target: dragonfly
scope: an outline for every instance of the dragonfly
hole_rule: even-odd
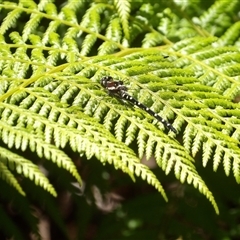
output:
[[[107,90],[109,95],[111,96],[111,95],[116,97],[127,101],[143,110],[152,116],[160,122],[168,129],[175,133],[177,133],[177,130],[173,127],[171,123],[164,119],[152,110],[137,100],[128,93],[128,89],[123,83],[123,81],[119,80],[115,80],[110,76],[104,76],[100,81],[101,86]]]

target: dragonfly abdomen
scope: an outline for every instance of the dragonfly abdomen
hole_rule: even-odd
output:
[[[145,111],[149,114],[155,118],[160,122],[166,127],[172,131],[176,133],[177,133],[176,129],[168,122],[164,119],[161,117],[156,113],[146,106],[131,96],[127,93],[126,92],[122,92],[121,95],[122,98],[130,102],[141,109]]]

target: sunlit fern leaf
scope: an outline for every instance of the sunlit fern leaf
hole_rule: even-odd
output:
[[[103,123],[107,130],[108,128],[109,132],[111,130],[113,125],[113,121],[118,117],[118,115],[115,111],[110,109],[108,112],[107,106],[104,108],[105,107],[99,108],[95,111],[95,113],[101,110],[102,111],[101,114],[101,118],[99,119],[100,118],[96,118],[100,120],[103,118],[104,118],[104,122],[105,123]],[[105,117],[105,119],[104,116],[106,112],[107,112],[107,113]]]
[[[233,161],[232,165],[233,171],[234,176],[238,184],[240,183],[240,178],[239,174],[240,164],[238,159],[236,158],[229,157],[234,160],[231,161]]]
[[[24,27],[22,34],[22,38],[24,42],[25,41],[28,39],[30,33],[34,32],[39,25],[40,22],[42,18],[43,17],[38,14],[34,14],[34,12],[30,17],[30,19],[26,24]]]
[[[0,46],[0,127],[1,152],[8,160],[0,161],[1,178],[23,195],[25,188],[16,179],[15,173],[28,178],[56,196],[55,190],[31,159],[25,156],[29,150],[34,157],[47,160],[69,172],[81,183],[77,168],[64,150],[72,150],[81,157],[81,161],[88,159],[108,163],[130,175],[133,180],[135,176],[139,176],[157,189],[167,199],[164,190],[156,176],[138,160],[144,156],[148,159],[155,158],[159,168],[166,174],[173,174],[182,183],[191,184],[210,201],[218,214],[218,210],[213,196],[197,171],[194,158],[202,162],[202,166],[213,168],[215,172],[222,166],[227,176],[233,174],[238,184],[240,180],[240,153],[239,149],[240,131],[239,82],[240,78],[239,49],[228,45],[239,46],[240,35],[238,17],[239,1],[217,1],[206,11],[202,6],[207,4],[198,4],[194,1],[172,1],[170,6],[168,0],[157,4],[153,1],[80,1],[70,1],[58,6],[51,1],[27,1],[23,0],[16,3],[6,1],[0,3]],[[171,123],[177,130],[177,134],[170,132],[161,124],[142,110],[108,96],[98,82],[104,76],[111,76],[118,80],[122,80],[129,89],[129,93]],[[0,208],[2,220],[0,225],[10,229],[18,240],[22,238],[4,211]],[[179,16],[179,12],[184,12],[185,19]],[[220,36],[219,38],[205,37],[210,35]],[[206,36],[195,38],[189,39],[190,36]],[[97,57],[95,56],[115,53],[107,56]],[[178,43],[179,39],[186,39]]]
[[[213,160],[213,170],[216,171],[217,171],[218,168],[222,158],[223,154],[223,149],[218,146],[217,145],[215,152],[215,154]],[[226,173],[226,169],[225,171],[227,176],[229,172],[229,171],[228,169]]]
[[[127,119],[123,117],[120,117],[117,121],[116,125],[115,126],[115,135],[118,140],[121,141],[123,140],[126,127],[127,121]]]
[[[10,3],[9,1],[7,8],[10,5],[13,10],[7,15],[8,16],[4,18],[3,22],[0,27],[0,34],[4,35],[6,31],[14,25],[15,25],[22,12],[22,10],[15,7],[18,5],[14,3]]]
[[[137,158],[132,155],[130,158],[126,156],[126,159],[130,159],[132,161],[125,160],[125,155],[130,154],[125,145],[121,145],[118,143],[118,148],[114,141],[106,141],[107,132],[103,129],[101,130],[101,126],[91,120],[91,121],[84,120],[85,116],[79,113],[74,114],[67,113],[59,115],[50,109],[49,105],[43,104],[44,98],[50,98],[51,94],[50,95],[43,91],[39,91],[37,89],[32,89],[32,93],[36,96],[38,95],[38,98],[26,97],[24,94],[19,94],[12,99],[13,103],[20,102],[22,97],[21,109],[21,115],[27,114],[27,110],[25,113],[23,108],[29,108],[32,113],[28,115],[28,122],[34,123],[33,130],[41,129],[45,129],[46,133],[46,139],[49,143],[54,140],[57,147],[64,147],[69,140],[72,148],[80,152],[84,151],[86,155],[89,159],[94,155],[100,159],[103,163],[106,162],[113,163],[116,168],[120,168],[125,172],[129,173],[133,177],[132,172],[128,170],[129,165],[134,169],[138,169],[140,175],[144,178],[149,175],[148,179],[150,179],[151,173],[146,170],[144,166],[141,167],[137,162]],[[34,140],[31,138],[29,142],[30,148],[33,152],[36,151],[39,157],[44,157],[54,162],[60,166],[65,168],[73,174],[77,179],[77,176],[74,172],[72,166],[61,158],[56,148],[56,154],[52,145],[42,143],[40,138],[35,140],[39,142],[37,146]],[[66,127],[64,127],[65,123],[72,119],[76,123],[73,126],[77,128],[77,130],[73,128],[71,132],[63,134]],[[15,121],[9,121],[9,117],[12,115],[12,111],[4,111],[6,120],[8,120],[10,125]],[[162,188],[158,182],[148,180],[158,189],[162,189],[161,193],[165,196]],[[3,139],[5,143],[9,143],[8,132],[6,132]],[[63,91],[59,87],[57,91],[53,91],[55,94],[62,95]],[[117,149],[122,152],[119,161],[117,157]],[[33,113],[39,113],[43,117],[37,119],[37,115]],[[52,98],[52,105],[57,99]],[[31,97],[31,87],[28,91]],[[86,137],[86,132],[88,136],[88,139],[84,138],[84,134]],[[110,155],[108,156],[105,155],[106,150]],[[49,121],[43,116],[48,116]],[[100,151],[99,148],[106,148]],[[55,154],[58,156],[58,159],[55,158]],[[46,123],[48,127],[43,127]],[[23,119],[19,116],[18,120]],[[12,110],[16,110],[13,107]],[[67,128],[70,128],[69,124]],[[109,151],[110,148],[113,151]],[[136,159],[134,164],[134,158]],[[37,99],[41,100],[37,101]],[[100,153],[104,153],[104,155]]]
[[[55,33],[52,33],[49,35],[50,39],[49,37],[49,42],[52,46],[52,50],[49,51],[49,56],[47,58],[47,64],[52,66],[56,65],[56,63],[59,59],[61,56],[62,55],[66,56],[64,55],[66,54],[61,54],[61,52],[59,50],[61,45],[60,42],[60,37],[59,35]]]
[[[191,138],[193,138],[193,141],[191,145],[192,147],[192,155],[195,157],[197,153],[197,151],[198,153],[202,145],[202,142],[204,142],[205,136],[200,132],[199,132],[197,133],[192,134]],[[190,142],[188,142],[187,145],[188,146]],[[193,137],[194,135],[194,139]]]
[[[114,4],[116,7],[118,13],[121,20],[123,30],[124,34],[125,35],[128,40],[129,38],[129,22],[128,22],[130,14],[131,6],[130,1],[128,0],[121,0],[123,1],[114,0]]]
[[[240,44],[239,36],[240,28],[240,22],[238,21],[229,27],[227,31],[222,35],[216,43],[215,46],[223,46],[236,45],[236,46]]]
[[[106,38],[105,33],[114,22],[112,16],[121,15],[108,3],[92,3],[81,1],[77,3],[69,2],[56,13],[45,15],[40,10],[48,8],[42,1],[36,7],[26,4],[19,9],[29,17],[31,27],[27,30],[29,38],[23,40],[22,36],[12,33],[18,30],[15,19],[20,17],[16,14],[12,24],[9,18],[14,8],[10,3],[7,7],[6,18],[8,26],[0,28],[2,35],[1,42],[4,47],[0,49],[3,54],[0,64],[3,82],[1,98],[2,118],[6,127],[3,137],[6,146],[21,149],[30,149],[40,157],[44,157],[70,171],[77,171],[69,165],[71,161],[59,149],[70,145],[73,150],[89,158],[94,156],[103,163],[108,162],[128,173],[134,175],[122,161],[123,157],[120,149],[129,149],[126,145],[116,141],[118,151],[108,153],[108,148],[117,137],[129,145],[136,142],[140,157],[147,153],[147,157],[155,156],[159,165],[168,175],[172,170],[178,179],[191,183],[208,196],[209,191],[199,178],[194,175],[195,167],[192,163],[192,157],[203,150],[204,142],[212,143],[212,158],[222,163],[225,156],[230,156],[230,147],[233,152],[233,158],[225,159],[227,175],[230,167],[238,180],[237,164],[239,152],[236,147],[239,136],[239,122],[235,120],[238,116],[238,103],[230,104],[237,95],[239,71],[238,63],[239,51],[235,48],[214,48],[217,38],[198,38],[188,39],[162,48],[142,49],[125,49],[137,39],[141,42],[146,38],[145,44],[150,44],[145,35],[156,31],[154,21],[149,25],[138,14],[146,8],[150,7],[152,16],[156,14],[160,7],[153,8],[148,4],[142,8],[140,4],[133,10],[137,13],[129,18],[123,15],[124,21],[129,21],[130,31],[129,41],[120,28],[115,34],[119,40]],[[127,105],[123,107],[123,103],[114,99],[110,101],[99,84],[100,78],[107,75],[123,81],[126,86],[136,86],[136,90],[130,88],[135,98],[140,100],[167,120],[178,130],[178,134],[191,128],[184,142],[185,149],[175,138],[176,134],[169,132],[166,138],[167,130],[144,111]],[[116,51],[118,48],[109,48],[107,43],[112,44],[123,50],[114,56],[83,58],[79,53],[84,41],[91,46],[82,55],[86,55],[97,49],[107,52]],[[38,31],[42,32],[42,22],[37,20],[41,18],[49,22],[45,32],[38,40],[35,36]],[[96,38],[93,42],[86,40],[90,34]],[[79,11],[79,6],[88,9],[87,13]],[[37,46],[27,45],[28,40],[35,42]],[[124,126],[134,126],[127,132]],[[205,154],[205,164],[211,156]],[[30,134],[37,136],[37,140],[30,138]],[[192,174],[196,181],[190,181]],[[214,151],[219,144],[219,152]],[[75,53],[68,53],[71,48]],[[107,152],[110,156],[102,156]],[[125,158],[130,159],[131,153]],[[174,17],[169,17],[170,23]],[[99,96],[104,98],[99,102]],[[227,140],[228,148],[224,145]],[[225,114],[221,109],[226,109]],[[224,136],[229,132],[229,137]],[[7,132],[11,128],[12,133]],[[77,44],[72,43],[77,40]],[[119,119],[123,119],[120,124]],[[93,118],[97,119],[98,123]]]
[[[100,28],[100,15],[106,10],[107,6],[107,4],[103,3],[97,3],[99,4],[92,3],[87,11],[83,17],[81,22],[80,25],[84,27],[88,28],[95,32],[99,32]]]
[[[59,14],[57,14],[56,7],[53,3],[49,2],[47,4],[44,8],[48,15],[50,19],[54,19],[49,23],[45,32],[44,31],[42,42],[44,46],[48,43],[50,34],[54,32],[57,32],[57,30],[61,24],[66,15],[71,15],[67,17],[70,18],[69,21],[76,24],[77,23],[77,19],[74,13],[74,11],[75,11],[83,6],[84,2],[85,1],[70,1],[65,4],[63,9],[61,10]],[[76,35],[79,31],[80,30],[75,27],[70,27],[66,32],[66,36],[67,38],[71,36],[73,38],[77,37],[76,36]],[[70,31],[72,33],[73,30],[74,34],[69,34]],[[63,46],[67,46],[64,43]],[[41,8],[42,6],[38,7]]]
[[[214,207],[214,208],[217,213],[219,212],[218,207],[212,194],[208,189],[205,183],[204,182],[199,176],[196,170],[193,170],[192,166],[191,168],[191,165],[180,163],[182,162],[176,162],[175,165],[175,173],[177,178],[183,183],[186,181],[189,183],[187,184],[191,184],[207,197]],[[190,174],[190,169],[192,169]]]
[[[53,162],[57,162],[59,166],[64,168],[71,172],[76,179],[80,182],[80,178],[74,166],[69,158],[62,152],[52,145],[45,142],[42,136],[37,137],[33,135],[34,128],[38,129],[41,125],[41,121],[44,125],[44,121],[43,117],[40,121],[40,116],[35,115],[32,113],[27,113],[22,110],[19,111],[19,108],[11,108],[10,112],[5,110],[2,113],[3,121],[7,121],[7,124],[1,123],[2,127],[2,141],[6,144],[11,148],[13,147],[24,149],[28,143],[30,148],[34,152],[36,151],[39,157],[44,157],[50,160],[50,158]],[[33,133],[26,131],[23,127],[17,126],[19,127],[13,127],[16,120],[21,121],[21,120],[26,121],[26,118],[22,117],[25,113],[28,115],[27,119],[28,123],[33,124],[31,127]],[[17,139],[21,138],[21,147],[19,141],[15,141],[17,136]],[[14,115],[14,120],[9,119]],[[21,113],[21,118],[19,115]],[[8,112],[11,114],[6,113]]]
[[[86,112],[85,110],[85,114],[90,115],[92,116],[95,112],[98,107],[99,103],[96,98],[90,98],[88,102],[85,106]]]
[[[118,47],[115,43],[114,43],[107,41],[105,42],[99,47],[98,51],[99,55],[104,56],[102,55],[110,54],[119,48]]]
[[[144,132],[146,131],[144,131],[140,129],[140,130],[137,137],[138,149],[138,153],[140,158],[142,158],[145,152],[146,146],[146,140],[148,137],[146,133]],[[135,130],[136,131],[137,131],[136,127]]]
[[[112,16],[114,17],[110,20],[109,25],[106,31],[106,36],[108,39],[112,39],[116,42],[121,42],[122,36],[123,36],[122,31],[122,29],[120,23],[120,19],[118,17]]]
[[[138,129],[137,125],[133,122],[127,127],[126,132],[126,136],[125,141],[126,145],[128,145],[133,142],[136,136],[135,135]],[[144,148],[142,148],[143,151],[141,151],[139,150],[139,157],[142,158],[144,151]],[[141,152],[141,155],[140,153]]]
[[[194,132],[194,128],[190,125],[188,125],[185,130],[184,134],[183,135],[183,142],[185,147],[188,152],[191,152],[191,148],[193,140],[192,136]]]
[[[38,4],[38,8],[41,12],[43,10],[48,14],[52,16],[57,16],[57,6],[53,3],[51,1],[47,2],[49,1],[42,1]]]
[[[6,179],[9,183],[15,187],[20,193],[25,195],[22,189],[17,182],[15,177],[11,174],[9,174],[9,171],[6,166],[12,171],[16,171],[18,174],[22,174],[25,177],[35,182],[35,184],[40,186],[42,187],[53,195],[56,196],[57,194],[55,190],[48,180],[35,164],[34,165],[31,161],[24,158],[8,150],[1,147],[1,162],[2,176],[7,175],[9,179]]]
[[[209,140],[207,140],[207,141],[203,143],[203,152],[202,163],[204,167],[206,167],[208,162],[211,158],[214,150],[213,151],[214,147],[214,143]]]
[[[232,157],[229,152],[227,154],[226,152],[223,158],[223,165],[226,175],[228,176],[230,175],[231,167],[232,163],[231,165]]]
[[[70,5],[65,5],[62,9],[62,13],[63,19],[67,21],[72,24],[76,24],[78,23],[78,19],[77,18],[75,9],[73,9],[70,7],[68,6]]]
[[[154,33],[150,33],[146,34],[145,39],[144,37],[142,47],[144,48],[153,47],[158,45],[162,42],[163,38],[163,37],[160,33],[156,32],[152,32]]]
[[[214,35],[218,35],[222,34],[225,30],[226,29],[231,26],[232,22],[232,13],[238,9],[240,5],[238,0],[234,0],[230,2],[232,3],[225,1],[217,1],[207,10],[209,11],[204,12],[203,15],[198,18],[194,18],[194,23],[201,25],[201,27],[207,30],[210,34]],[[213,24],[216,21],[217,25]]]
[[[156,143],[156,141],[154,137],[155,136],[150,136],[148,140],[147,141],[146,148],[145,152],[146,150],[146,159],[150,159],[154,154],[154,147]]]
[[[163,188],[154,174],[149,169],[149,168],[142,164],[134,162],[131,160],[132,161],[128,161],[128,167],[132,173],[133,171],[137,176],[141,176],[142,179],[147,181],[150,184],[156,188],[162,195],[166,202],[167,201],[168,201],[167,197]]]
[[[80,54],[83,55],[87,55],[90,51],[93,46],[97,40],[97,36],[96,33],[99,33],[101,29],[100,19],[101,19],[100,15],[102,14],[105,9],[106,9],[107,5],[103,3],[104,4],[92,4],[90,8],[88,9],[86,13],[83,17],[82,22],[81,21],[80,25],[92,31],[92,33],[88,34],[87,35],[84,39],[82,44],[82,48]]]
[[[215,89],[202,85],[193,77],[197,64],[201,61],[206,61],[208,56],[201,53],[201,47],[208,48],[215,39],[208,39],[205,43],[201,43],[192,41],[192,45],[184,42],[175,47],[184,48],[184,53],[181,48],[177,54],[184,54],[185,51],[190,52],[194,58],[190,59],[176,66],[174,58],[164,59],[161,54],[156,50],[145,51],[145,53],[133,54],[126,57],[127,61],[123,62],[121,57],[118,64],[116,58],[99,58],[99,61],[88,63],[87,61],[79,62],[79,66],[71,70],[79,69],[81,75],[92,75],[98,69],[104,68],[104,73],[107,68],[111,76],[118,76],[118,79],[123,79],[134,84],[145,91],[136,92],[135,97],[141,99],[141,101],[147,104],[153,104],[148,100],[151,93],[155,101],[161,103],[154,106],[155,110],[161,111],[160,115],[164,113],[163,109],[174,109],[166,113],[166,118],[172,118],[175,111],[178,112],[180,119],[185,119],[186,123],[192,125],[194,130],[191,135],[190,141],[184,142],[188,145],[187,149],[191,148],[194,155],[201,149],[202,137],[196,142],[197,136],[207,136],[206,132],[210,133],[208,128],[201,133],[200,126],[209,125],[209,127],[219,129],[225,129],[226,126],[221,124],[215,114],[209,110],[221,107],[228,107],[235,108],[238,104],[229,104],[226,96],[219,95],[224,88]],[[76,81],[70,83],[65,86],[65,84],[55,85],[58,87],[52,92],[58,95],[62,99],[63,93],[72,89],[73,85],[81,90],[77,95],[79,99],[86,99],[81,106],[84,110],[84,112],[94,116],[92,111],[94,108],[101,113],[101,118],[105,119],[108,115],[106,122],[110,122],[112,118],[116,118],[116,116],[121,116],[127,118],[129,122],[136,121],[136,118],[129,117],[128,108],[117,106],[122,103],[114,101],[106,103],[102,100],[96,109],[93,99],[88,97],[84,97],[85,95],[94,94],[94,90],[91,94],[77,79],[81,80],[76,75]],[[155,92],[150,91],[147,86],[151,79],[146,75],[144,67],[139,72],[139,67],[143,65],[145,58],[147,66],[150,66],[148,74],[155,74],[159,80],[159,84],[164,80],[170,80],[177,83],[181,82],[183,85],[179,87],[179,93],[175,91],[174,95],[170,93],[175,88],[171,88],[167,91],[167,87],[163,89],[157,87],[157,83],[150,88]],[[167,150],[166,143],[160,140],[158,147],[163,144],[160,148],[161,150],[156,152],[156,157],[164,159],[163,163],[159,162],[161,167],[168,173],[174,168],[175,161],[170,161],[167,165],[169,153],[176,149],[176,144],[169,148],[172,150]],[[139,115],[141,111],[136,109],[136,113],[139,119],[152,119],[144,113]],[[141,128],[146,130],[146,124],[139,121],[138,128],[136,131]],[[122,125],[120,123],[119,127],[115,125],[115,133],[120,130]],[[71,94],[66,95],[65,102],[69,102],[68,98],[71,98]],[[111,113],[107,114],[106,110],[103,111],[98,109],[106,109],[106,105]],[[185,154],[182,148],[182,153],[177,155],[179,159]],[[152,148],[150,143],[148,147],[149,156]],[[178,175],[183,180],[186,173]],[[128,138],[128,145],[135,138]],[[184,64],[188,69],[188,75],[184,69]],[[152,129],[146,133],[148,135],[155,130]],[[181,126],[184,122],[180,120],[181,125],[177,127],[181,130]],[[198,65],[199,73],[204,74]],[[140,156],[143,155],[144,150],[140,150]],[[205,75],[199,80],[205,80]],[[64,81],[64,76],[62,76],[60,81]],[[126,74],[133,76],[130,79]],[[183,79],[188,83],[184,85]],[[158,55],[159,61],[155,62]],[[207,75],[208,80],[212,75]],[[171,52],[172,56],[174,56],[174,52]],[[198,51],[197,56],[194,52]],[[185,77],[180,78],[181,74]],[[110,128],[114,127],[111,123]],[[178,111],[184,105],[185,107]],[[222,50],[219,55],[223,54]],[[199,58],[195,61],[195,57]],[[88,87],[92,87],[89,83]],[[194,103],[190,99],[194,99]],[[115,110],[116,114],[112,114]],[[206,99],[204,101],[199,99]],[[165,105],[169,106],[164,108]]]
[[[59,19],[58,21],[54,20],[56,21],[51,21],[47,29],[43,35],[42,40],[42,44],[45,45],[49,43],[50,36],[52,33],[57,31],[57,29],[61,23],[61,22]]]
[[[82,47],[80,54],[83,55],[87,55],[90,51],[94,44],[97,39],[98,38],[94,35],[90,34],[88,34],[85,38],[83,42]]]
[[[19,193],[25,196],[25,193],[15,177],[5,164],[4,164],[2,160],[2,156],[1,155],[0,168],[0,177],[10,185],[14,187]]]
[[[125,46],[129,47],[131,44],[137,37],[141,33],[143,29],[142,28],[141,21],[140,23],[138,19],[134,19],[131,23],[129,27],[129,32],[131,32],[130,37],[129,39],[125,38],[123,38],[122,43],[123,46]]]

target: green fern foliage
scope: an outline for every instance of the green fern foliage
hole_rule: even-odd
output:
[[[22,188],[14,176],[11,171],[9,171],[8,167],[2,162],[2,158],[0,164],[1,174],[1,178],[11,185],[15,188],[17,189],[20,194],[25,195],[25,194]],[[14,167],[13,168],[14,170]]]
[[[157,189],[167,201],[167,196],[159,180],[148,167],[141,163],[140,159],[144,156],[148,159],[154,157],[159,167],[167,174],[173,174],[182,183],[191,184],[209,199],[216,212],[219,212],[215,199],[196,169],[196,155],[202,156],[201,162],[204,167],[210,164],[215,172],[222,165],[227,176],[233,174],[237,183],[240,183],[239,140],[240,136],[239,105],[238,101],[240,86],[239,44],[239,22],[235,22],[231,14],[239,10],[239,1],[235,0],[228,4],[224,1],[217,1],[204,13],[198,7],[199,17],[193,15],[194,1],[181,2],[172,1],[173,9],[166,0],[162,5],[151,1],[132,2],[127,0],[113,1],[68,1],[60,10],[50,1],[34,1],[4,2],[0,4],[2,22],[0,26],[0,150],[0,177],[24,196],[25,192],[18,180],[19,175],[29,179],[53,195],[57,194],[53,186],[42,172],[33,157],[26,157],[24,153],[29,150],[39,160],[47,160],[67,171],[81,184],[81,179],[77,168],[65,150],[69,148],[80,156],[89,160],[96,159],[103,164],[108,163],[128,174],[134,180],[135,176],[139,176]],[[168,132],[163,125],[141,110],[108,95],[99,83],[102,76],[111,76],[118,80],[122,80],[129,89],[130,94],[173,124],[179,133]],[[180,19],[174,9],[186,9],[189,18]],[[131,145],[136,145],[138,149],[132,149]]]
[[[130,36],[129,31],[129,22],[130,10],[131,4],[130,6],[130,1],[128,0],[119,1],[115,0],[114,3],[117,9],[118,14],[121,20],[123,30],[124,34],[125,35],[128,40]]]
[[[49,191],[52,195],[56,196],[57,195],[53,187],[48,181],[41,171],[40,171],[38,167],[30,161],[22,157],[7,150],[8,149],[1,148],[1,163],[2,175],[1,177],[15,187],[21,194],[25,195],[21,187],[16,180],[14,176],[9,170],[13,171],[15,170],[18,174],[22,174],[23,176],[28,178],[33,181],[35,181],[36,185],[38,185],[42,186],[45,190]]]
[[[201,27],[208,31],[211,35],[219,36],[225,32],[225,30],[231,26],[234,20],[233,17],[233,12],[238,11],[239,7],[240,6],[239,1],[235,0],[230,2],[226,1],[216,1],[207,12],[203,13],[201,17],[198,19],[195,18],[195,23],[201,25]],[[214,25],[211,24],[214,23]]]

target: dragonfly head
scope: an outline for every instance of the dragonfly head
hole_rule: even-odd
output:
[[[110,76],[106,76],[104,77],[100,80],[100,82],[101,86],[105,88],[109,87],[108,86],[108,83],[113,81],[113,78]]]

